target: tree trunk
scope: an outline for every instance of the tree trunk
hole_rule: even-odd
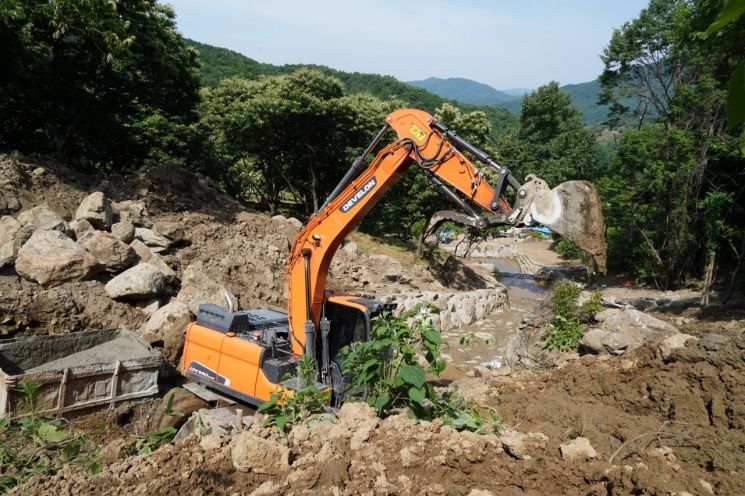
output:
[[[710,296],[713,279],[716,256],[716,251],[711,251],[708,258],[709,258],[705,275],[704,286],[701,299],[701,305],[708,306],[710,302]]]
[[[734,292],[738,274],[742,268],[745,257],[745,229],[742,234],[742,242],[737,264],[732,274],[729,286],[728,291],[723,301],[724,305],[728,303]]]

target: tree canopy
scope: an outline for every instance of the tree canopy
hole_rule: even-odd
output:
[[[18,0],[3,0],[0,12],[0,57],[3,61],[0,84],[0,146],[42,153],[52,153],[63,160],[106,167],[112,164],[133,166],[147,158],[162,159],[183,156],[188,145],[188,125],[195,120],[199,85],[196,52],[188,48],[175,27],[173,10],[169,7],[146,0],[95,2],[79,0],[54,0],[47,2],[29,2]]]

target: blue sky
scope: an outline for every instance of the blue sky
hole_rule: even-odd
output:
[[[379,0],[371,1],[327,0],[165,0],[175,8],[179,28],[184,35],[199,41],[232,49],[259,61],[275,64],[296,63],[316,63],[342,70],[388,74],[406,81],[430,77],[466,77],[503,89],[519,87],[534,88],[553,79],[565,84],[589,81],[598,76],[603,67],[599,57],[613,30],[635,17],[649,0],[514,0],[425,0],[411,1]]]

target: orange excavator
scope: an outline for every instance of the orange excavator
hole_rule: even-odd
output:
[[[200,304],[196,321],[188,325],[180,369],[187,378],[246,402],[257,405],[269,399],[272,393],[284,387],[292,389],[292,382],[284,379],[294,371],[298,359],[304,355],[311,355],[317,364],[319,383],[341,396],[346,388],[339,355],[344,347],[354,342],[368,340],[372,318],[385,307],[379,302],[347,294],[331,294],[325,287],[329,266],[337,248],[410,166],[414,165],[461,210],[439,212],[432,222],[455,221],[472,227],[543,225],[570,239],[594,257],[599,271],[605,272],[604,224],[598,193],[587,181],[568,181],[551,190],[543,180],[530,175],[523,185],[504,167],[424,111],[403,108],[388,115],[384,126],[325,201],[294,239],[287,266],[288,314],[266,309],[237,311],[228,297],[228,308],[210,304]],[[367,159],[389,131],[394,131],[399,139],[382,148],[368,166]],[[468,156],[495,171],[496,183],[493,187]],[[509,187],[515,192],[512,206],[504,198]]]

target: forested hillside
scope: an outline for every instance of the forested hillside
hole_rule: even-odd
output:
[[[346,72],[319,65],[299,65],[295,64],[279,66],[259,62],[232,50],[213,46],[192,40],[187,40],[188,44],[198,50],[201,63],[200,73],[202,82],[205,86],[214,87],[223,79],[234,76],[255,79],[262,75],[273,75],[288,74],[304,67],[316,69],[343,82],[347,91],[351,93],[367,93],[383,100],[398,100],[409,106],[433,112],[444,103],[449,102],[454,104],[465,111],[482,110],[490,121],[493,139],[500,132],[514,124],[515,120],[514,116],[502,109],[490,107],[477,106],[454,102],[432,92],[406,84],[391,76],[354,72]]]

